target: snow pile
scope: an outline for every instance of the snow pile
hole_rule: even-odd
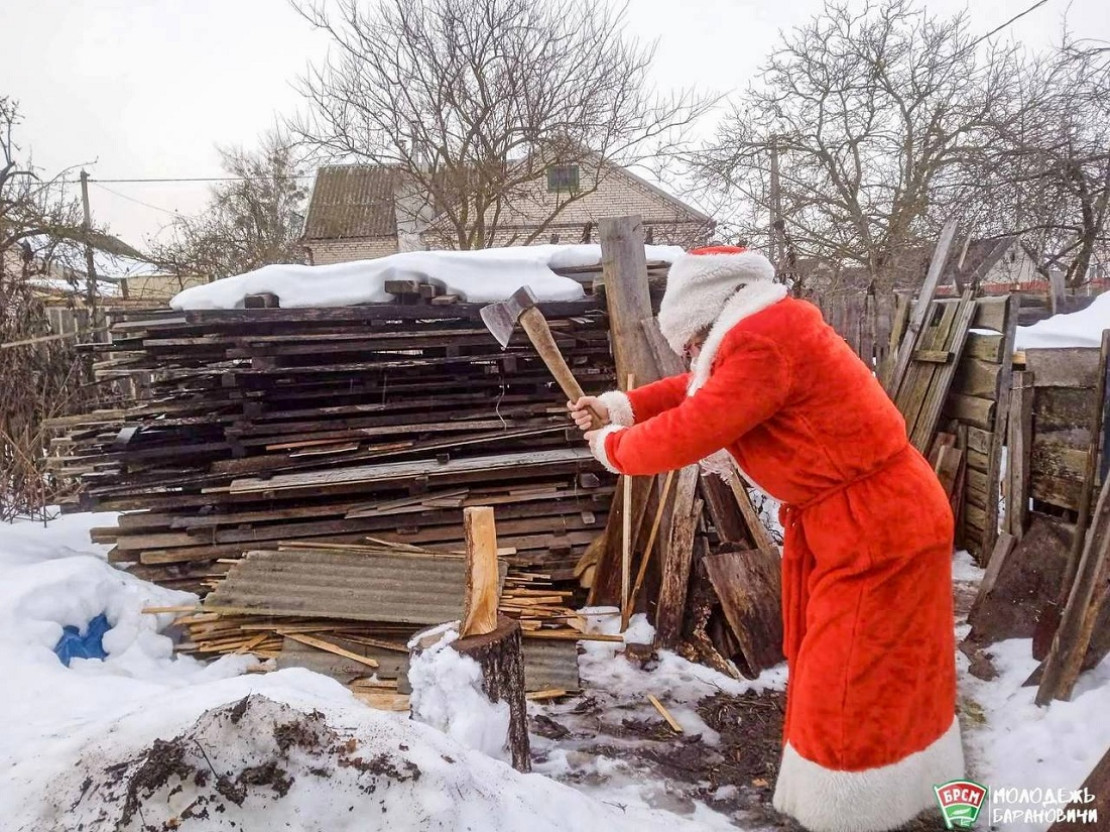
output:
[[[707,828],[699,819],[714,815],[702,806],[691,822],[648,805],[638,789],[589,796],[537,774],[523,775],[429,727],[397,714],[370,710],[331,678],[300,669],[242,675],[256,660],[234,655],[208,665],[173,654],[172,640],[159,632],[173,616],[141,614],[143,606],[189,603],[193,596],[153,586],[115,569],[102,559],[106,548],[87,544],[88,527],[110,524],[112,515],[74,515],[48,527],[27,523],[0,526],[0,704],[6,719],[0,736],[0,814],[5,832],[165,828],[211,832],[250,829],[279,829],[348,832],[371,830],[585,830],[693,832]],[[102,611],[114,627],[105,637],[106,661],[76,659],[67,670],[52,651],[64,625],[82,626]]]
[[[472,658],[461,654],[450,646],[458,637],[458,622],[454,622],[433,645],[419,653],[410,664],[408,677],[412,692],[410,704],[413,718],[441,731],[465,747],[475,749],[491,757],[509,762],[511,758],[508,746],[510,713],[508,701],[492,704],[482,688],[483,674],[480,665]]]
[[[1099,296],[1085,309],[1073,313],[1056,315],[1028,327],[1017,327],[1015,349],[1078,347],[1100,347],[1102,331],[1110,328],[1110,292]]]
[[[965,735],[969,763],[975,780],[989,787],[993,796],[980,816],[980,824],[985,827],[997,819],[1007,832],[1032,832],[1046,829],[1049,824],[1040,821],[1038,813],[1065,808],[1053,802],[1021,803],[1023,789],[1026,797],[1062,790],[1069,793],[1079,787],[1110,745],[1110,667],[1110,658],[1080,677],[1070,702],[1057,701],[1042,709],[1033,702],[1037,687],[1021,687],[1039,663],[1032,656],[1030,639],[1012,639],[992,646],[987,650],[1000,677],[986,683],[966,675],[961,684],[965,725],[971,724]],[[1098,829],[1106,822],[1100,815]]]
[[[405,252],[377,259],[317,266],[272,265],[208,284],[185,289],[170,301],[171,308],[182,310],[242,308],[246,295],[272,293],[278,297],[281,308],[326,307],[388,302],[395,296],[385,291],[385,281],[409,280],[436,285],[468,302],[488,303],[504,299],[526,284],[541,301],[571,301],[583,298],[584,290],[578,281],[555,274],[551,269],[590,266],[601,262],[600,244],[548,245],[498,248],[473,251],[425,251]],[[668,246],[646,246],[647,260],[671,262],[683,252],[681,248]]]

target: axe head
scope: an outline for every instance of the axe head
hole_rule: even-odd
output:
[[[528,286],[524,286],[515,291],[508,299],[485,306],[480,311],[480,317],[490,332],[504,349],[508,344],[520,315],[526,310],[536,305],[537,299]]]

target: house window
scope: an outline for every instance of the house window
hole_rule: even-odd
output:
[[[554,165],[547,168],[547,189],[549,193],[574,192],[579,189],[579,165]]]

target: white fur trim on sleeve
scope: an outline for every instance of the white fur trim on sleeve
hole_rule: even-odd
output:
[[[951,727],[928,747],[893,764],[860,771],[843,771],[826,768],[801,756],[790,743],[786,743],[772,804],[779,811],[791,816],[812,832],[876,832],[900,827],[924,810],[935,805],[934,786],[964,777],[964,761],[958,721],[954,719]]]
[[[612,390],[601,395],[597,398],[604,404],[608,411],[610,424],[629,427],[636,423],[629,397],[624,392],[617,390]]]
[[[607,438],[614,433],[625,429],[625,427],[620,425],[609,425],[596,432],[590,440],[590,449],[594,457],[609,471],[616,474],[622,474],[611,462],[606,452],[605,446]]]

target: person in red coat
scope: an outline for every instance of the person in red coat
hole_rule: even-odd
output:
[[[785,538],[782,559],[784,650],[789,670],[783,756],[772,803],[813,832],[866,832],[896,828],[935,804],[934,786],[964,777],[964,761],[956,711],[956,672],[951,567],[954,525],[948,499],[926,459],[909,443],[903,418],[867,367],[808,302],[790,298],[766,257],[740,247],[715,247],[689,252],[672,265],[657,322],[673,350],[692,359],[691,372],[629,391],[584,398],[569,405],[576,422],[586,431],[592,407],[608,424],[586,434],[595,457],[613,473],[648,476],[694,464],[725,477],[741,474],[780,503]]]

